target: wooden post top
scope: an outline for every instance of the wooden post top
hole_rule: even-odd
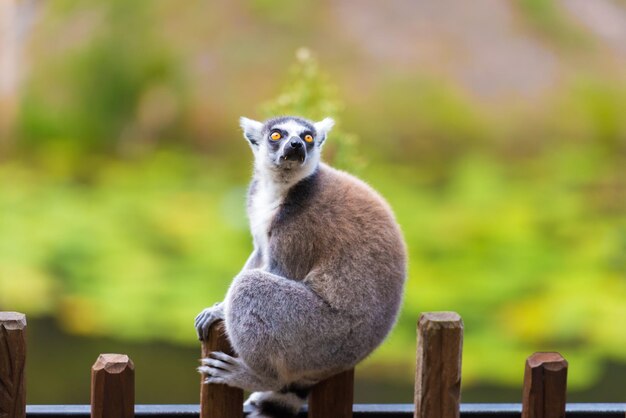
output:
[[[527,363],[529,367],[534,368],[539,367],[543,367],[548,370],[556,371],[561,370],[568,367],[568,363],[559,352],[537,352],[532,355],[527,359]]]
[[[134,364],[130,358],[126,355],[122,354],[100,354],[98,358],[92,367],[92,370],[97,371],[104,369],[107,372],[111,374],[118,374],[122,372],[127,369],[134,370]]]
[[[459,314],[455,312],[445,311],[440,312],[430,312],[422,313],[419,318],[418,325],[419,328],[457,328],[462,327],[462,320]]]
[[[16,312],[0,312],[0,323],[5,329],[10,330],[17,330],[26,328],[27,323],[25,314],[20,313]]]

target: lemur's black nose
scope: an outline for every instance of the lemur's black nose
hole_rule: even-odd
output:
[[[298,140],[292,140],[290,143],[291,147],[295,149],[298,149],[302,147],[302,142]]]

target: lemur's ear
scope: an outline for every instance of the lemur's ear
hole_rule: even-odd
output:
[[[257,148],[262,138],[263,123],[258,121],[253,120],[245,117],[240,117],[240,125],[243,131],[245,138],[249,141],[251,146],[255,149]]]
[[[313,124],[317,133],[318,139],[318,144],[321,145],[326,139],[327,135],[334,125],[335,123],[333,119],[328,117],[320,121]]]

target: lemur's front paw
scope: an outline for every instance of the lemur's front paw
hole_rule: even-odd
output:
[[[223,303],[218,303],[213,306],[205,309],[198,314],[195,319],[195,326],[199,340],[206,340],[208,337],[209,330],[212,324],[218,320],[223,320],[224,316]]]
[[[197,370],[207,376],[203,383],[216,384],[223,384],[248,390],[256,390],[260,384],[259,379],[239,358],[233,357],[221,352],[211,352],[209,357],[201,360],[202,365]]]

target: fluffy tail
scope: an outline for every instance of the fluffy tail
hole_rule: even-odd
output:
[[[303,387],[294,385],[290,385],[278,391],[274,392],[253,392],[246,403],[252,406],[253,410],[248,418],[291,418],[296,417],[302,406],[306,401],[311,387]]]

